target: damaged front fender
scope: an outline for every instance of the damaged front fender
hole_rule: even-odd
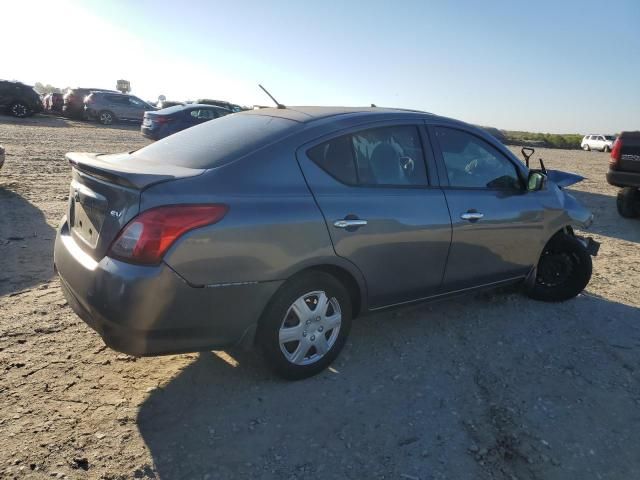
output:
[[[565,191],[561,190],[560,192],[563,197],[563,206],[568,217],[570,218],[572,225],[585,229],[590,227],[593,222],[594,216],[592,212],[578,201],[575,197]]]

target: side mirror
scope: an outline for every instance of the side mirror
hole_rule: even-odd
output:
[[[530,171],[527,183],[527,190],[531,192],[535,191],[539,191],[544,189],[546,185],[547,177],[545,174],[540,171]]]

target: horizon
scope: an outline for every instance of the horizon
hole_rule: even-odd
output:
[[[371,105],[417,109],[503,130],[563,134],[613,133],[640,128],[640,61],[630,61],[640,52],[640,2],[620,1],[607,7],[607,15],[616,14],[608,23],[595,14],[596,2],[570,2],[559,5],[547,1],[532,5],[498,1],[481,7],[465,0],[456,6],[407,1],[399,9],[382,2],[324,3],[323,7],[279,1],[266,5],[254,0],[238,5],[227,1],[214,5],[196,0],[178,5],[146,1],[132,4],[117,0],[104,4],[96,1],[60,0],[54,10],[44,1],[29,0],[2,6],[8,17],[28,15],[31,34],[25,37],[19,23],[7,22],[0,36],[6,44],[19,37],[20,49],[5,49],[0,78],[12,78],[32,85],[39,82],[60,88],[82,86],[115,89],[116,79],[130,80],[133,94],[151,102],[163,94],[169,100],[216,98],[243,105],[271,105],[270,99],[257,87],[260,82],[284,105]]]

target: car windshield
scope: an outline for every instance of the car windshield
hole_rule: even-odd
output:
[[[197,169],[205,169],[220,166],[283,137],[301,124],[291,120],[255,114],[240,114],[231,115],[184,130],[134,152],[131,157],[145,162],[167,164]]]

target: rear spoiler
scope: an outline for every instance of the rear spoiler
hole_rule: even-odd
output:
[[[102,154],[78,152],[70,152],[64,156],[74,168],[99,179],[126,187],[141,190],[155,184],[181,178],[196,176],[204,172],[204,169],[193,169],[170,165],[155,164],[134,159],[130,153],[114,154]]]

